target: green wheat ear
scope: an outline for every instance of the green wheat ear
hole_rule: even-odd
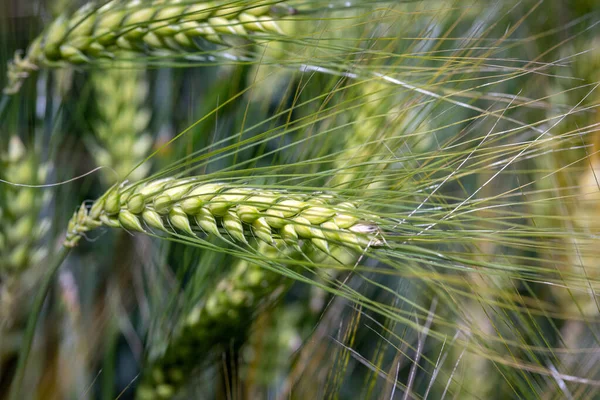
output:
[[[114,0],[102,5],[92,1],[73,13],[59,17],[45,31],[32,42],[24,56],[18,52],[8,67],[8,85],[3,91],[9,95],[18,92],[23,81],[33,72],[42,67],[63,64],[73,64],[92,63],[98,60],[118,60],[119,52],[124,50],[139,54],[152,54],[189,55],[200,50],[198,38],[221,45],[228,45],[228,36],[250,39],[258,34],[284,35],[276,21],[284,13],[289,13],[288,9],[266,1],[247,1],[231,4],[218,1],[194,1],[190,2],[157,0],[147,2],[136,0],[122,1]]]
[[[13,274],[21,272],[42,260],[46,253],[44,249],[39,245],[39,241],[49,228],[49,221],[45,220],[39,221],[39,213],[47,197],[41,196],[38,190],[33,188],[3,184],[4,189],[0,193],[0,275]],[[9,142],[8,149],[1,159],[0,177],[5,181],[17,183],[25,183],[33,185],[42,183],[45,179],[48,169],[46,165],[39,165],[33,153],[29,152],[18,137],[12,136]]]
[[[317,248],[328,253],[330,245],[339,245],[360,250],[372,246],[379,246],[383,244],[375,217],[359,211],[354,203],[336,200],[333,196],[320,193],[292,193],[281,190],[260,189],[220,183],[204,183],[201,177],[182,179],[162,179],[120,187],[113,187],[88,210],[83,204],[69,223],[65,246],[74,247],[83,233],[103,225],[135,231],[155,230],[165,232],[175,231],[195,238],[200,231],[217,236],[227,235],[235,242],[247,244],[250,237],[254,237],[268,244],[273,244],[277,238],[297,248],[301,241],[309,241]]]
[[[40,211],[48,200],[48,196],[41,196],[39,190],[31,187],[15,186],[3,183],[0,193],[0,329],[10,326],[21,318],[24,307],[20,307],[29,288],[25,274],[29,271],[36,273],[31,270],[47,256],[47,248],[40,242],[51,226],[49,220],[40,218]],[[4,153],[0,155],[0,179],[10,182],[35,185],[44,182],[48,169],[47,165],[39,165],[34,152],[28,151],[22,142],[16,135],[8,140],[8,147]]]
[[[105,71],[94,72],[91,81],[93,86],[99,118],[94,123],[95,141],[90,140],[88,145],[97,165],[110,167],[117,174],[109,173],[104,175],[109,184],[114,184],[116,179],[122,179],[126,178],[137,181],[146,177],[151,166],[149,162],[142,163],[148,155],[153,143],[152,137],[146,132],[151,118],[151,112],[145,105],[148,92],[148,85],[143,71],[112,68]]]
[[[244,260],[238,260],[231,271],[226,274],[184,317],[177,333],[168,339],[168,346],[161,355],[153,359],[145,370],[142,382],[137,392],[137,400],[170,399],[188,381],[190,374],[211,351],[216,346],[222,346],[241,335],[245,334],[256,310],[270,298],[282,291],[277,289],[287,283],[284,277],[261,266]],[[281,241],[277,241],[273,247],[263,243],[258,246],[257,252],[268,261],[282,257],[293,259],[301,257],[301,252],[293,249]]]

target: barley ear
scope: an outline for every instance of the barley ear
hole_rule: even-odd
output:
[[[329,253],[332,246],[342,246],[362,251],[366,246],[375,247],[384,245],[376,218],[363,212],[364,220],[358,217],[360,210],[352,203],[336,201],[334,197],[311,193],[291,193],[281,190],[266,190],[232,185],[205,183],[199,178],[194,178],[153,181],[119,187],[115,186],[93,205],[89,213],[85,211],[85,207],[72,218],[65,245],[74,246],[81,234],[102,225],[136,231],[145,231],[144,224],[150,229],[181,234],[194,238],[203,232],[217,236],[227,235],[233,241],[244,244],[248,244],[248,238],[255,237],[269,244],[280,239],[297,248],[304,242],[309,242],[325,253]]]
[[[24,80],[39,68],[61,64],[79,64],[118,59],[124,50],[136,55],[164,54],[178,56],[190,55],[202,49],[202,40],[226,47],[230,36],[252,41],[260,36],[275,37],[284,35],[277,23],[282,14],[291,13],[290,9],[267,1],[242,1],[235,7],[209,2],[185,2],[176,0],[169,2],[159,0],[144,2],[133,0],[123,1],[113,0],[101,6],[94,2],[86,4],[73,13],[60,16],[39,36],[31,44],[24,55],[18,51],[8,66],[8,85],[3,91],[7,94],[14,94],[18,92]]]

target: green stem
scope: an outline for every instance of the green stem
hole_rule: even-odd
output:
[[[25,372],[27,360],[32,346],[39,314],[40,314],[45,299],[55,275],[70,251],[70,248],[62,247],[55,259],[54,263],[47,271],[40,281],[40,285],[27,321],[27,325],[22,344],[15,375],[11,387],[9,400],[18,400],[24,398],[21,394],[21,387]]]
[[[102,391],[101,389],[102,394],[101,398],[105,400],[115,400],[115,384],[117,355],[119,334],[118,324],[116,320],[117,316],[111,315],[109,323],[108,331],[106,334],[106,350],[104,355],[102,373],[103,377]]]

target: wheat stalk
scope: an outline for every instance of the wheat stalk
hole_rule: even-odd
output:
[[[112,172],[104,175],[111,185],[115,182],[116,178],[121,179],[126,177],[135,181],[145,178],[150,168],[150,163],[146,162],[142,164],[153,144],[152,136],[144,132],[148,126],[151,116],[150,112],[144,105],[148,92],[148,85],[144,77],[144,73],[139,70],[125,70],[112,68],[106,71],[93,73],[92,80],[99,117],[95,122],[94,126],[96,141],[87,143],[90,151],[98,165],[111,167]],[[119,92],[119,96],[113,95]]]
[[[64,15],[56,19],[47,30],[33,41],[24,56],[17,53],[8,68],[8,84],[4,91],[9,95],[18,92],[23,81],[33,72],[43,66],[53,66],[61,63],[74,64],[88,63],[100,59],[115,59],[120,51],[124,50],[139,53],[155,53],[160,51],[177,54],[188,54],[199,49],[197,38],[222,45],[227,44],[227,36],[248,38],[250,34],[263,33],[283,34],[274,18],[281,13],[273,3],[263,1],[230,3],[219,1],[201,1],[159,0],[151,1],[129,0],[125,1],[113,0],[103,5],[93,2],[88,3],[70,15]]]
[[[220,227],[236,242],[246,243],[250,234],[270,245],[279,237],[289,244],[298,246],[301,239],[310,240],[320,251],[329,252],[329,243],[360,249],[369,246],[382,246],[382,240],[376,236],[379,232],[374,216],[359,213],[354,203],[336,201],[334,196],[321,193],[291,193],[280,190],[266,190],[220,183],[204,183],[201,178],[175,179],[165,178],[144,183],[112,188],[89,209],[83,204],[69,222],[65,246],[74,247],[82,234],[103,225],[127,230],[144,232],[148,229],[170,232],[168,226],[183,234],[195,237],[198,230],[191,226],[197,226],[210,235],[222,236]]]

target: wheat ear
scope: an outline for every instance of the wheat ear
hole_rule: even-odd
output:
[[[343,147],[334,160],[334,166],[341,171],[332,178],[331,185],[336,187],[363,186],[366,168],[383,168],[376,165],[381,156],[382,142],[377,141],[384,134],[391,138],[393,130],[381,130],[381,123],[399,124],[391,119],[397,114],[394,109],[384,108],[389,100],[385,95],[386,86],[380,83],[367,82],[359,86],[359,98],[361,103],[354,117],[354,122],[347,138],[343,143]],[[385,112],[383,118],[374,118],[374,116],[380,115]],[[362,163],[368,162],[376,166],[366,166]],[[369,188],[373,189],[378,185],[370,184]]]
[[[43,247],[39,246],[39,240],[49,228],[49,220],[39,220],[39,213],[47,197],[41,196],[35,188],[2,184],[4,188],[0,193],[0,276],[20,272],[39,262],[46,254]],[[44,165],[40,166],[32,152],[28,152],[19,138],[14,135],[9,141],[8,150],[0,160],[0,176],[4,181],[19,183],[38,184],[44,181],[48,168]]]
[[[275,293],[280,292],[276,289],[286,282],[281,274],[274,273],[259,265],[240,259],[229,273],[216,284],[190,312],[184,317],[178,333],[170,338],[168,346],[163,354],[153,360],[145,372],[137,394],[137,400],[166,399],[173,397],[202,359],[204,359],[214,346],[224,345],[246,332],[245,326],[250,324],[252,316],[256,309]],[[290,248],[280,241],[276,241],[275,246],[269,246],[263,243],[257,249],[266,260],[282,257],[290,257],[299,256],[298,252]]]
[[[59,17],[49,26],[47,30],[33,41],[24,56],[17,53],[8,68],[8,84],[4,92],[10,94],[17,93],[23,81],[33,72],[43,66],[50,66],[62,63],[75,64],[88,63],[98,59],[114,59],[119,51],[125,50],[137,53],[154,53],[162,51],[173,54],[188,54],[199,49],[197,39],[201,38],[217,44],[227,44],[227,35],[248,38],[253,34],[260,33],[283,34],[275,20],[287,8],[274,6],[273,2],[259,1],[240,2],[161,0],[150,1],[130,0],[124,1],[114,0],[102,5],[95,2],[87,3],[72,14]]]
[[[121,179],[126,177],[135,181],[145,178],[150,168],[150,162],[141,163],[148,155],[153,143],[152,137],[145,132],[149,124],[151,114],[145,103],[148,93],[148,85],[143,71],[138,70],[112,69],[104,71],[94,72],[92,78],[94,92],[99,118],[94,123],[95,141],[89,141],[88,146],[97,164],[110,167],[112,171],[104,176],[111,185],[115,183],[116,178]]]
[[[334,196],[321,193],[292,193],[287,191],[262,189],[219,183],[204,183],[201,178],[175,179],[165,178],[144,183],[114,187],[92,205],[89,210],[83,204],[70,221],[65,246],[74,247],[82,234],[102,225],[142,232],[153,230],[168,232],[174,230],[182,234],[196,237],[199,231],[219,236],[226,232],[235,242],[247,243],[247,238],[253,236],[269,244],[273,243],[275,239],[281,239],[291,245],[298,247],[300,240],[308,240],[323,252],[329,252],[329,244],[333,244],[362,249],[368,246],[382,246],[382,239],[378,237],[379,230],[374,216],[359,212],[356,205],[350,202],[336,201]]]

